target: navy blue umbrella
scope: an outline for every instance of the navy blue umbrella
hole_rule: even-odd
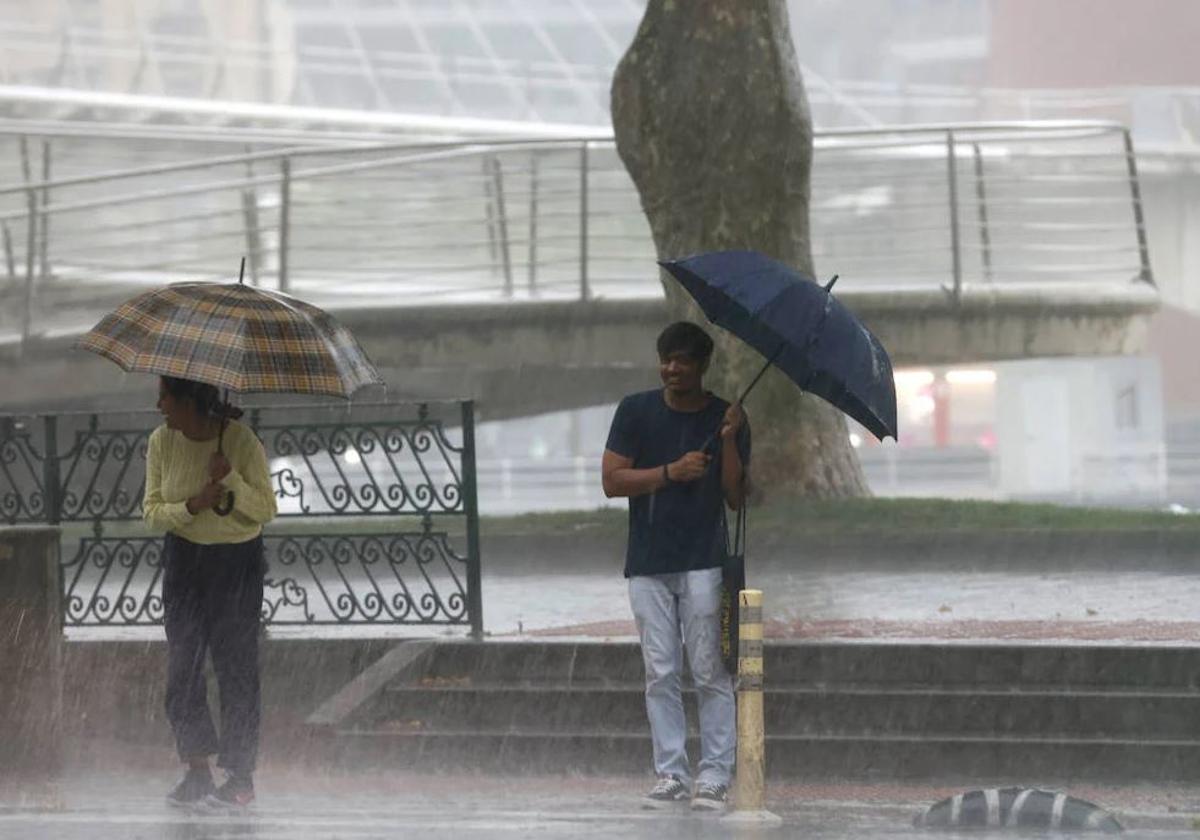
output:
[[[767,364],[742,395],[740,402],[773,362],[801,388],[823,398],[871,431],[878,438],[897,437],[896,401],[891,362],[885,349],[874,335],[830,293],[834,281],[822,287],[791,268],[754,251],[723,251],[659,263],[690,293],[709,320],[736,335],[768,359]]]

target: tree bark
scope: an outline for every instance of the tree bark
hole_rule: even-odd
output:
[[[660,258],[667,259],[732,248],[758,250],[815,278],[809,235],[810,174],[812,158],[812,121],[788,28],[786,0],[649,0],[639,31],[616,69],[612,89],[612,110],[617,149],[640,194]],[[860,496],[870,492],[849,441],[843,415],[823,401],[802,392],[774,368],[746,400],[754,431],[754,487],[785,487],[813,497]],[[761,356],[724,331],[709,325],[686,293],[663,272],[662,278],[671,314],[707,326],[718,347],[708,375],[709,387],[733,401],[765,361]]]

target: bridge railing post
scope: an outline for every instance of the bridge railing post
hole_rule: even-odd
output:
[[[580,202],[579,253],[580,299],[586,302],[590,297],[588,270],[588,244],[589,200],[589,141],[582,141],[580,148]]]
[[[501,162],[498,155],[493,154],[488,157],[492,190],[492,199],[495,205],[496,217],[496,232],[498,240],[499,253],[504,279],[504,293],[506,297],[512,298],[514,291],[512,265],[508,235],[508,223],[506,211],[503,178]]]
[[[528,260],[528,292],[531,297],[535,295],[537,290],[537,250],[538,216],[539,160],[538,153],[535,149],[530,156],[530,186]]]
[[[286,293],[289,289],[288,258],[290,215],[290,189],[291,183],[290,158],[283,155],[280,159],[280,195],[279,218],[278,261],[278,290]]]
[[[1129,179],[1131,198],[1140,262],[1140,272],[1138,280],[1151,285],[1155,285],[1148,252],[1148,246],[1136,159],[1129,128],[1124,128],[1122,131],[1126,164]]]
[[[973,148],[975,188],[978,212],[978,220],[980,227],[980,240],[982,263],[985,281],[991,282],[994,280],[986,189],[983,161],[980,144],[976,142],[972,144]]]
[[[947,130],[946,135],[946,151],[948,171],[948,187],[953,283],[953,296],[956,303],[961,300],[962,288],[962,265],[959,223],[959,202],[957,182],[957,164],[955,148],[955,138],[953,130]]]
[[[41,204],[42,212],[39,222],[39,277],[43,284],[50,275],[49,258],[49,214],[50,190],[49,186],[43,186],[41,193]],[[51,179],[51,142],[47,139],[42,142],[42,181],[44,185],[48,185]]]
[[[15,290],[18,283],[16,269],[14,247],[11,230],[6,222],[0,222],[0,237],[2,237],[6,273],[9,287]]]
[[[32,332],[35,261],[37,250],[38,206],[38,191],[34,186],[30,160],[28,138],[22,134],[19,139],[19,145],[22,171],[25,184],[27,207],[25,287],[23,296],[21,322],[21,346],[23,350]]]

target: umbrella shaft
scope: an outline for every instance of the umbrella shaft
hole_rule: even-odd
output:
[[[740,407],[750,392],[760,380],[769,368],[782,352],[785,346],[782,343],[772,356],[768,359],[755,377],[737,400],[736,404]],[[714,441],[720,428],[713,432],[701,447],[699,451],[706,452]]]
[[[228,416],[224,408],[228,403],[228,387],[223,390],[221,413],[221,420],[219,430],[217,453],[223,453],[223,437],[228,421]]]
[[[763,366],[747,388],[743,392],[737,401],[738,406],[742,405],[745,399],[781,352],[782,346]]]

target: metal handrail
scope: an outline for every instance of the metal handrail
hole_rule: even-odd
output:
[[[34,192],[63,187],[95,184],[156,174],[168,174],[262,160],[291,160],[303,155],[334,154],[364,151],[358,148],[348,150],[336,149],[266,152],[215,159],[207,163],[202,160],[170,165],[58,180],[34,182],[20,186],[0,187],[0,195]],[[163,190],[153,190],[71,204],[43,204],[38,213],[42,216],[121,205],[143,201],[189,196],[240,188],[278,184],[284,176],[268,174]],[[339,164],[297,172],[294,177],[315,178],[349,174],[406,165],[471,157],[490,153],[493,149],[490,145],[473,142],[443,151],[355,163]],[[542,148],[535,142],[514,142],[501,144],[507,152]],[[552,141],[545,147],[558,149],[584,147],[591,141],[583,140],[565,144],[561,141]],[[27,215],[21,211],[0,215],[0,222],[23,218]],[[401,146],[383,148],[407,148]]]
[[[814,131],[814,136],[862,136],[923,133],[936,134],[953,131],[957,134],[968,134],[974,132],[1008,132],[1026,130],[1034,132],[1045,131],[1061,131],[1087,129],[1124,130],[1124,126],[1119,122],[1108,120],[1055,120],[1019,121],[939,122],[881,126],[830,129]]]
[[[206,127],[119,122],[14,118],[0,116],[0,135],[35,136],[57,139],[75,138],[137,140],[151,139],[218,144],[270,143],[275,144],[294,143],[315,146],[392,143],[397,136],[395,131],[354,131],[331,129],[317,130],[298,128],[249,128],[225,125]]]
[[[317,147],[300,146],[283,149],[195,159],[177,163],[128,168],[99,174],[13,185],[0,185],[0,196],[35,189],[59,188],[163,174],[167,174],[268,160],[324,155],[349,155],[392,151],[431,150],[428,154],[384,159],[355,165],[368,168],[385,167],[406,163],[420,163],[438,159],[436,150],[444,150],[443,157],[462,157],[501,149],[505,151],[575,149],[582,143],[597,143],[604,145],[606,141],[595,141],[587,138],[549,139],[526,138],[483,141],[465,141],[382,143],[367,146]],[[324,170],[307,170],[305,175],[337,174],[354,170],[331,167]],[[46,137],[47,135],[25,132],[18,136]],[[606,144],[613,147],[613,140]]]
[[[25,240],[25,305],[36,293],[34,251],[39,248],[37,277],[76,278],[88,288],[95,277],[116,284],[225,276],[226,252],[248,252],[252,282],[274,282],[287,291],[299,277],[309,295],[333,294],[325,305],[340,303],[345,282],[389,295],[404,287],[432,299],[465,294],[511,298],[554,295],[573,284],[579,299],[627,294],[633,278],[654,284],[654,249],[637,196],[610,139],[508,138],[496,142],[470,141],[288,147],[188,159],[81,174],[62,164],[66,176],[37,178],[27,149],[22,183],[0,186],[0,219],[11,287],[16,285],[17,240]],[[814,255],[822,264],[835,264],[848,282],[889,273],[896,289],[945,284],[953,301],[969,282],[1110,282],[1121,277],[1151,283],[1132,147],[1125,130],[1108,121],[1034,123],[891,127],[829,132],[818,138],[812,200]],[[170,182],[157,188],[126,190],[125,185],[155,180]],[[1082,276],[1080,253],[1089,253],[1095,277]],[[1135,228],[1128,247],[1112,242],[1112,236]],[[1036,175],[1049,165],[1054,196]],[[48,168],[52,142],[44,140],[42,162]],[[174,175],[200,173],[176,185]],[[61,154],[77,154],[73,138]],[[35,331],[23,321],[22,336]]]
[[[350,155],[406,150],[445,150],[448,157],[468,156],[501,149],[506,151],[578,149],[581,144],[613,148],[616,142],[612,138],[581,136],[549,139],[531,138],[510,138],[464,141],[401,142],[318,148],[299,146],[283,149],[195,159],[178,163],[129,168],[92,175],[11,185],[0,185],[0,196],[35,189],[57,188],[247,163],[262,160],[324,155]],[[992,133],[995,140],[1026,140],[1052,136],[1054,132],[1128,133],[1119,123],[1104,121],[1069,121],[1021,122],[1010,123],[934,124],[821,131],[814,131],[814,146],[821,148],[822,142],[842,137],[897,136],[924,134],[943,136],[949,132],[957,143],[966,143],[975,133]],[[912,147],[911,141],[896,140],[880,143],[827,146],[842,151],[849,149],[883,149]],[[428,162],[436,157],[413,156],[408,158],[391,158],[362,164],[363,168],[386,167],[400,164]],[[324,170],[307,171],[305,175],[339,174],[356,170],[334,166]],[[50,137],[54,136],[26,132],[23,136]],[[1032,135],[1018,134],[1023,128],[1032,131]]]
[[[243,164],[266,159],[275,160],[282,156],[295,156],[307,150],[302,148],[290,149],[201,158],[177,163],[128,168],[92,175],[33,182],[15,185],[0,185],[0,196],[34,190],[52,189],[167,174],[175,174],[187,171],[212,168],[225,165]]]

